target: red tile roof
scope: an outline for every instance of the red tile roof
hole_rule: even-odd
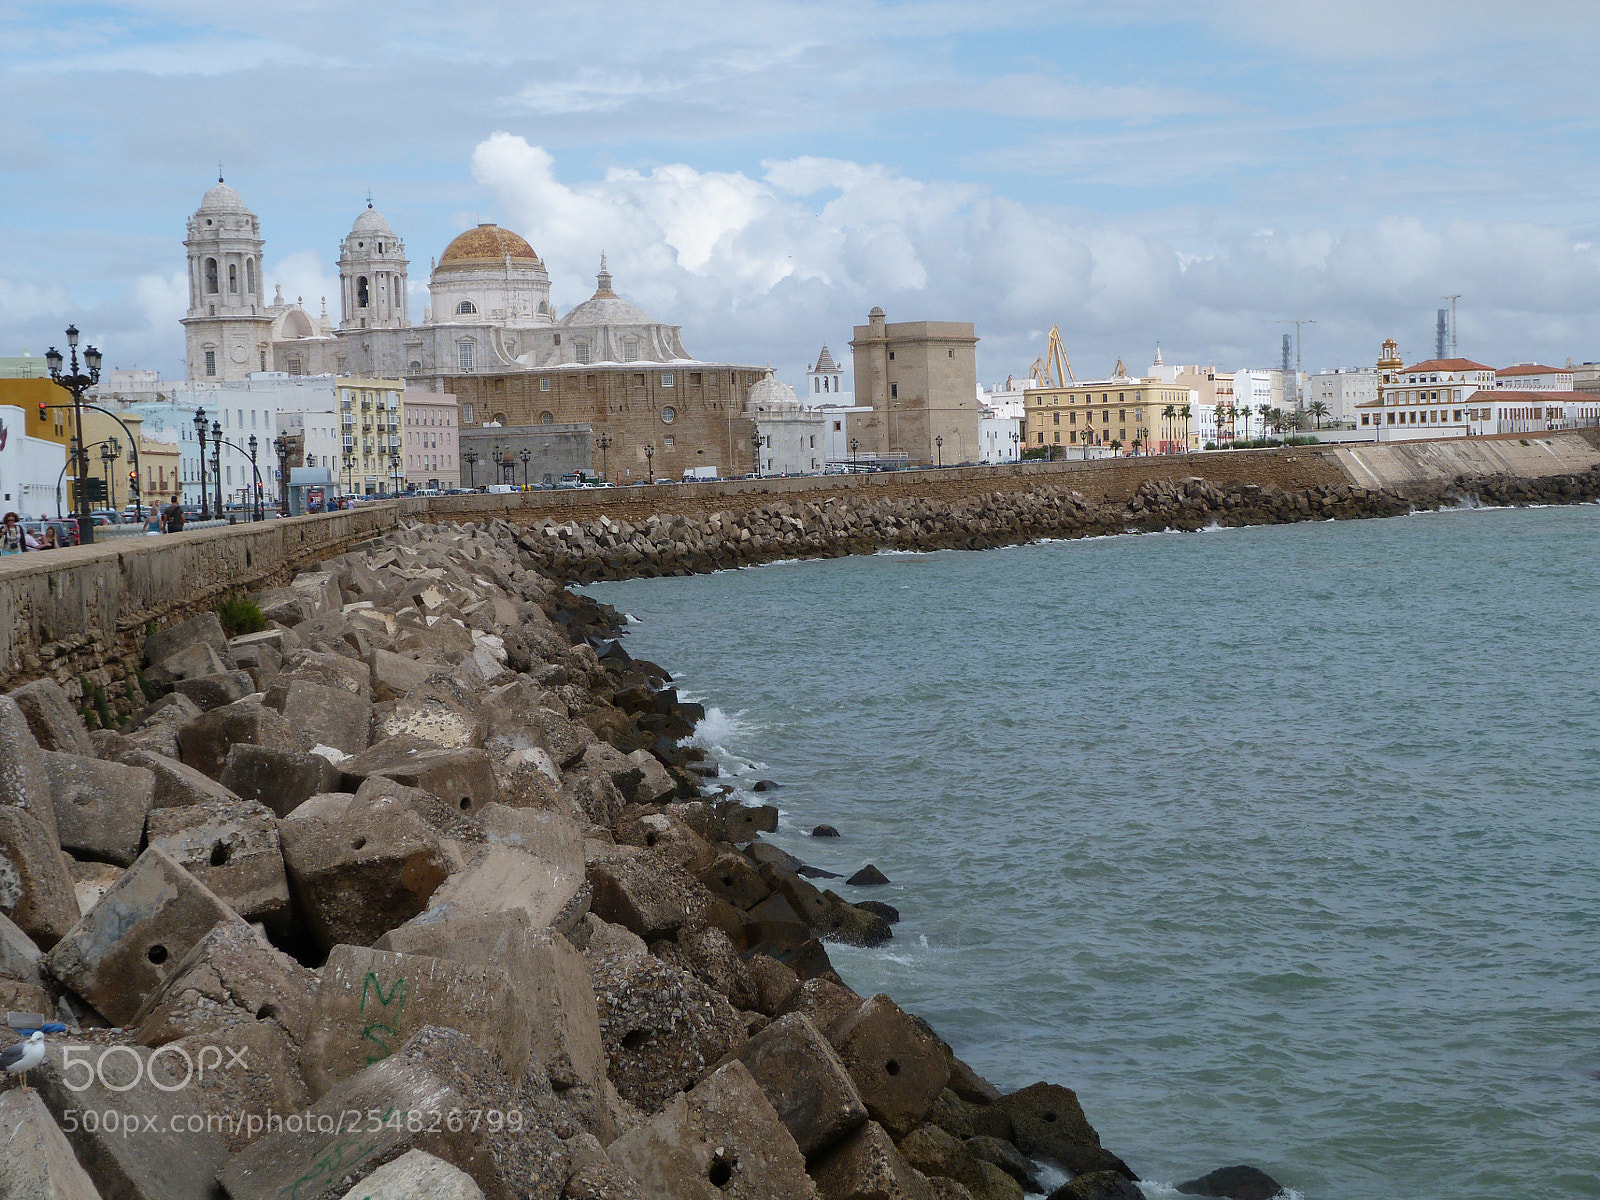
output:
[[[1494,369],[1489,366],[1466,359],[1441,359],[1429,360],[1402,368],[1402,374],[1421,372],[1455,372],[1488,371]]]
[[[1515,366],[1499,369],[1495,372],[1497,377],[1509,377],[1567,373],[1571,373],[1560,369],[1537,364],[1519,364]]]

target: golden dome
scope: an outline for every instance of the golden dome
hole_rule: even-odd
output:
[[[517,234],[491,223],[483,223],[462,233],[452,240],[438,260],[438,267],[476,263],[500,263],[507,257],[538,262],[538,256],[530,245]]]

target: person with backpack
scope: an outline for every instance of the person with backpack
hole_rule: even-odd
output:
[[[177,495],[173,495],[170,499],[170,503],[163,509],[161,517],[161,531],[165,533],[177,533],[183,531],[185,520],[184,511]]]

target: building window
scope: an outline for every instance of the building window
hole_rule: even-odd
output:
[[[638,352],[639,344],[637,339],[633,338],[628,338],[623,341],[624,361],[632,361],[638,358]]]
[[[205,351],[205,374],[208,376],[216,376],[216,351],[209,349]]]
[[[897,384],[890,384],[890,394],[891,398],[898,398],[898,389]]]
[[[475,304],[470,300],[463,300],[458,303],[455,310],[456,314],[461,315],[475,314],[477,311]]]
[[[672,388],[674,385],[674,375],[669,372],[662,374],[661,385],[664,388]]]
[[[1054,444],[1060,444],[1060,435],[1058,430],[1053,434]]]
[[[216,294],[218,290],[218,266],[216,258],[207,258],[205,262],[205,289],[208,294]]]
[[[842,422],[837,420],[833,421],[833,432],[842,432]]]
[[[550,377],[541,377],[539,381],[539,390],[543,392],[549,392],[551,389],[551,381]]]
[[[888,356],[890,361],[893,361],[895,358],[895,352],[891,350]]]
[[[1059,412],[1052,413],[1053,420],[1053,424],[1059,426],[1060,422],[1059,417],[1060,416]]]
[[[664,445],[669,448],[675,446],[675,438],[671,435],[666,435],[663,439]]]
[[[229,290],[230,294],[238,294],[238,289],[237,268],[237,264],[229,264],[228,270]]]
[[[473,371],[474,355],[474,343],[470,341],[463,341],[458,343],[458,364],[460,372],[469,372]]]
[[[540,413],[540,423],[543,425],[550,425],[554,423],[553,413],[547,410]]]
[[[368,280],[366,276],[358,276],[356,283],[356,299],[357,307],[364,308],[369,306],[370,297]]]
[[[474,420],[474,406],[470,403],[461,405],[461,416],[464,424],[471,424]]]
[[[254,259],[246,259],[246,288],[247,294],[256,294]]]
[[[660,417],[663,423],[670,424],[674,422],[676,418],[676,413],[674,408],[670,406],[661,408]]]
[[[574,342],[573,348],[575,361],[581,364],[587,364],[590,360],[590,352],[589,343],[585,340],[580,339]]]

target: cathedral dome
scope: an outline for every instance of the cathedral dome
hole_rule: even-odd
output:
[[[636,326],[653,324],[649,315],[636,305],[619,297],[612,288],[612,277],[606,269],[604,254],[602,256],[601,269],[597,276],[597,290],[590,299],[576,306],[561,319],[562,326]]]
[[[394,237],[393,231],[388,221],[373,209],[369,201],[369,206],[359,214],[354,223],[351,232],[360,235]]]
[[[460,234],[449,243],[437,263],[438,268],[503,263],[507,257],[539,263],[539,259],[532,247],[520,235],[491,223],[483,223]]]
[[[219,178],[218,182],[205,193],[198,211],[214,213],[246,213],[250,212],[237,192]]]

